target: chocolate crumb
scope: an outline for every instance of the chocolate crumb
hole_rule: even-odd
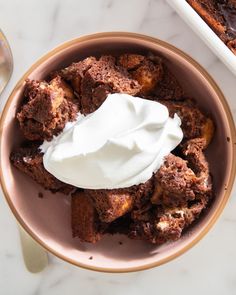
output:
[[[39,192],[38,195],[39,198],[43,198],[44,196],[42,192]]]
[[[227,142],[230,142],[230,137],[227,137]]]
[[[93,256],[90,256],[89,259],[92,260],[93,258]]]

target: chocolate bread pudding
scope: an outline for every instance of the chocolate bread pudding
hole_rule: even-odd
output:
[[[26,139],[31,140],[38,140],[51,139],[53,135],[57,135],[64,127],[67,121],[74,120],[78,110],[78,103],[74,96],[72,88],[63,81],[60,76],[58,76],[48,82],[42,81],[27,80],[25,88],[25,102],[21,109],[17,114],[17,118],[20,124],[21,129]]]
[[[20,129],[25,139],[24,143],[11,153],[10,160],[13,165],[47,190],[70,195],[71,201],[71,225],[73,237],[83,242],[96,243],[106,234],[122,233],[132,239],[145,241],[158,245],[178,239],[209,205],[213,195],[213,185],[209,167],[205,152],[214,135],[214,124],[211,118],[200,109],[194,99],[187,97],[181,84],[169,68],[164,58],[148,53],[144,55],[133,53],[126,53],[114,56],[106,55],[98,57],[92,56],[51,73],[42,81],[26,80],[25,90],[21,105],[16,114]],[[75,132],[64,134],[65,130],[72,130],[81,119],[87,126],[105,108],[104,104],[116,99],[116,94],[127,94],[128,109],[142,118],[149,115],[143,110],[142,101],[150,105],[150,111],[157,106],[161,108],[159,121],[167,113],[169,125],[175,121],[179,123],[182,136],[179,144],[170,149],[160,161],[158,169],[153,169],[145,174],[145,180],[139,175],[147,168],[142,165],[142,158],[134,163],[142,171],[133,177],[137,182],[121,182],[118,176],[122,174],[122,179],[129,179],[125,169],[121,174],[115,167],[109,175],[109,170],[101,170],[105,180],[112,184],[99,186],[77,185],[69,181],[63,181],[61,177],[49,172],[46,159],[47,153],[42,146],[58,143],[59,139],[77,138]],[[228,6],[233,7],[235,1],[187,1],[195,8],[201,7],[201,15],[206,16],[209,24],[214,17],[217,22],[214,29],[227,43],[232,42],[234,34],[227,27],[223,9]],[[101,142],[100,146],[104,146],[108,158],[111,151],[122,151],[120,158],[114,161],[117,168],[122,163],[123,151],[128,154],[133,148],[138,157],[142,150],[142,142],[135,145],[128,145],[127,151],[123,141],[118,143],[112,138],[107,146]],[[158,135],[162,141],[156,148],[166,147],[162,137],[167,128],[150,130],[154,124],[152,119],[145,131]],[[109,161],[99,152],[89,166],[90,171],[96,170],[96,162]],[[125,114],[112,110],[104,120],[115,117],[122,124]],[[123,159],[127,170],[132,170],[133,164],[129,156]],[[132,126],[125,133],[124,139],[128,138],[133,131],[135,137],[138,130]],[[137,105],[133,104],[129,100],[130,96],[140,98]],[[155,143],[148,148],[147,158],[149,162],[149,153],[155,151]],[[66,163],[74,163],[76,155],[72,153],[72,161],[65,156]],[[61,142],[62,150],[66,153],[69,149],[65,142]],[[53,157],[60,162],[60,154],[57,149]],[[89,143],[92,147],[97,138],[88,138]],[[69,171],[66,167],[64,174],[69,180]],[[85,136],[81,130],[81,146]],[[146,132],[141,139],[146,143]],[[81,168],[86,175],[86,164]],[[116,186],[111,182],[112,178],[116,179]],[[134,183],[131,185],[122,185],[122,183]],[[81,156],[87,153],[82,149]],[[170,132],[170,138],[176,136]],[[91,173],[91,182],[93,182],[93,173]],[[109,133],[111,128],[107,122]],[[113,98],[108,97],[113,93]]]
[[[220,38],[229,48],[236,55],[236,1],[234,0],[186,0],[193,8],[204,20]]]

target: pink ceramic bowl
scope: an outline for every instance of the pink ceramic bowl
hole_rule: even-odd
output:
[[[190,248],[206,234],[219,216],[225,205],[230,194],[235,175],[235,130],[233,120],[229,108],[221,91],[204,69],[186,54],[174,47],[162,41],[138,34],[118,33],[103,33],[82,37],[68,42],[58,47],[50,52],[33,65],[17,84],[9,98],[2,115],[0,124],[1,142],[1,184],[8,203],[17,220],[34,239],[49,251],[66,261],[82,267],[94,270],[112,272],[123,272],[143,270],[162,264],[178,256]],[[171,243],[158,247],[150,245],[144,242],[131,240],[122,236],[107,236],[100,242],[94,245],[79,242],[71,237],[70,218],[70,197],[62,195],[44,192],[44,199],[38,198],[38,192],[43,190],[36,183],[12,167],[9,161],[9,154],[14,147],[22,141],[15,115],[16,111],[22,100],[23,88],[23,83],[26,78],[37,79],[43,79],[51,71],[65,66],[74,61],[82,59],[90,55],[97,55],[107,53],[128,52],[146,52],[151,51],[167,58],[168,64],[177,75],[180,81],[185,87],[189,95],[197,99],[201,108],[213,116],[216,126],[216,132],[213,141],[208,149],[207,154],[213,176],[216,196],[213,203],[207,212],[177,242]],[[121,246],[119,241],[124,242]],[[92,255],[93,259],[89,259]]]

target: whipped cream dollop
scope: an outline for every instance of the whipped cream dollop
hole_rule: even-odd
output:
[[[157,171],[162,164],[164,159],[181,141],[183,137],[183,133],[180,127],[181,123],[180,119],[176,114],[173,119],[169,117],[168,109],[163,105],[153,101],[118,93],[116,94],[109,94],[107,98],[101,106],[93,113],[87,116],[79,115],[76,121],[71,123],[67,123],[62,133],[55,137],[49,142],[45,142],[41,145],[41,149],[44,153],[43,160],[44,168],[61,181],[81,188],[96,189],[107,189],[122,188],[140,184],[150,179],[153,173]]]

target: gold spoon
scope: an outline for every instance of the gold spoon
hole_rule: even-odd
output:
[[[8,43],[6,38],[0,29],[0,94],[2,93],[10,78],[12,74],[13,68],[13,59],[11,51]]]
[[[26,232],[19,224],[20,240],[21,240],[22,252],[26,268],[27,268],[29,272],[36,273],[41,272],[48,264],[48,257],[46,251]]]
[[[48,264],[48,257],[46,251],[27,234],[21,226],[19,226],[20,237],[22,249],[23,256],[26,267],[30,272],[35,273],[42,271]],[[0,94],[2,93],[8,82],[12,74],[13,68],[13,59],[10,47],[6,38],[0,29]]]

